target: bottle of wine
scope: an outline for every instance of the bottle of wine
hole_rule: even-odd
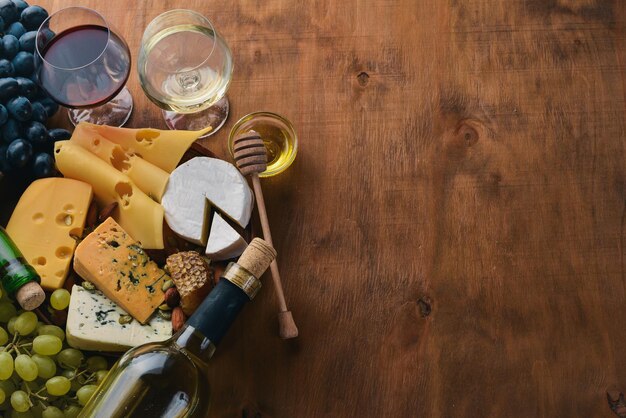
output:
[[[133,348],[126,352],[111,369],[107,376],[78,416],[84,418],[176,418],[205,417],[208,411],[210,396],[207,366],[216,346],[225,334],[246,302],[254,297],[260,287],[259,279],[276,255],[275,250],[261,239],[255,238],[236,263],[230,263],[216,286],[209,294],[183,327],[167,341],[159,343],[150,343]]]
[[[17,300],[21,307],[27,310],[32,310],[38,307],[45,299],[45,293],[39,284],[41,280],[34,268],[26,261],[20,251],[4,229],[0,226],[0,281],[5,291],[13,298]]]

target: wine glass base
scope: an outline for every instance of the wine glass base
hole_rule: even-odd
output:
[[[200,138],[204,138],[214,134],[223,126],[227,119],[229,112],[229,99],[225,96],[214,105],[202,111],[189,114],[183,114],[170,111],[162,111],[166,124],[171,130],[200,130],[211,126],[212,130]]]
[[[68,115],[71,122],[75,125],[81,122],[88,122],[93,124],[120,127],[124,125],[128,120],[132,112],[133,106],[133,100],[130,91],[125,87],[115,97],[105,104],[94,108],[72,109],[68,109]]]

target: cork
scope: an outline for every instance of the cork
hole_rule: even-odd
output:
[[[272,262],[277,257],[277,251],[265,241],[259,238],[254,238],[240,257],[237,263],[258,278],[260,278]]]
[[[16,293],[15,297],[21,307],[27,311],[31,311],[35,309],[41,305],[45,299],[45,294],[43,290],[39,284],[35,280],[27,283],[20,287]]]

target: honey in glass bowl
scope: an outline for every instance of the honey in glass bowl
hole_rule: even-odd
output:
[[[260,177],[268,177],[276,175],[283,172],[291,165],[295,158],[297,153],[297,135],[291,123],[285,118],[277,114],[269,112],[254,112],[243,117],[232,127],[229,137],[228,146],[231,157],[233,157],[233,142],[236,137],[242,133],[252,130],[256,131],[262,138],[267,152],[267,168],[264,172],[259,174]]]

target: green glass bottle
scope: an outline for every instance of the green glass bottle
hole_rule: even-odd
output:
[[[19,289],[28,283],[33,282],[40,283],[41,280],[34,268],[27,263],[20,251],[3,228],[0,226],[0,280],[4,289],[11,297],[15,296]]]

